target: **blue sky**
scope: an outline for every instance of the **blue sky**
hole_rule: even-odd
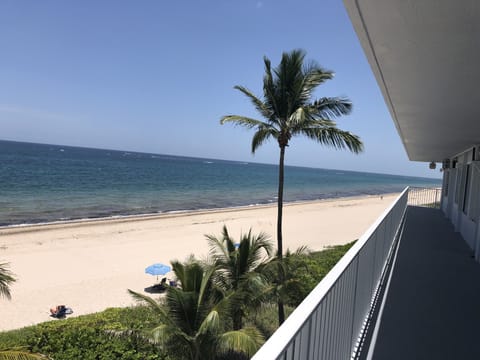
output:
[[[244,96],[232,87],[242,84],[261,96],[264,54],[277,64],[283,51],[302,48],[310,59],[335,72],[335,78],[318,88],[316,96],[348,96],[354,104],[353,114],[337,120],[339,127],[359,135],[364,142],[366,151],[360,155],[328,149],[304,138],[294,138],[286,154],[286,165],[293,165],[432,177],[440,177],[439,170],[428,170],[428,163],[415,163],[408,160],[383,99],[341,1],[337,0],[264,0],[260,1],[240,0],[177,1],[152,0],[134,1],[30,1],[2,0],[0,7],[0,139],[103,148],[268,163],[278,163],[278,146],[272,141],[262,146],[254,156],[250,151],[251,131],[229,125],[218,125],[221,115],[236,114],[258,117]]]

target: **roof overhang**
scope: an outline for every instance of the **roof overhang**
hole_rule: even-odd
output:
[[[480,0],[343,0],[383,95],[410,160],[421,161],[439,161],[455,155],[480,142]]]

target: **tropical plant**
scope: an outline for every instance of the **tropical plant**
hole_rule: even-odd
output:
[[[268,262],[262,265],[260,269],[259,269],[269,281],[269,288],[265,291],[268,295],[267,298],[271,301],[275,299],[277,302],[280,301],[284,304],[295,307],[299,305],[301,301],[294,304],[291,300],[292,296],[303,294],[302,287],[303,287],[302,280],[296,275],[300,268],[308,269],[306,265],[306,261],[311,253],[306,246],[302,246],[292,253],[288,248],[283,258],[273,258]],[[282,282],[278,281],[282,278]],[[278,275],[280,271],[281,276]]]
[[[8,268],[8,264],[6,263],[0,263],[0,297],[2,296],[8,299],[11,299],[10,286],[12,284],[16,281],[12,273]]]
[[[277,238],[278,258],[282,258],[283,251],[282,234],[282,222],[285,150],[293,136],[302,135],[318,142],[323,145],[339,149],[347,149],[355,153],[363,151],[363,145],[359,137],[348,132],[338,129],[333,119],[350,113],[352,105],[348,99],[336,97],[323,97],[312,101],[313,91],[324,82],[333,78],[333,73],[322,68],[314,62],[304,64],[305,54],[304,50],[294,50],[288,53],[283,53],[280,64],[272,70],[270,60],[264,56],[265,72],[263,80],[263,99],[259,98],[246,88],[242,86],[233,87],[246,95],[265,121],[238,115],[228,115],[221,118],[220,124],[230,122],[256,131],[252,139],[251,149],[253,154],[264,143],[271,138],[276,140],[280,149],[278,194]],[[280,325],[284,320],[283,303],[279,300],[278,307]],[[279,277],[282,275],[279,269]]]
[[[230,313],[232,318],[234,330],[240,330],[243,326],[242,320],[247,310],[260,301],[259,295],[267,285],[262,274],[257,271],[261,265],[270,260],[270,256],[272,252],[272,245],[267,234],[262,232],[257,235],[253,235],[251,229],[245,234],[241,234],[238,244],[229,234],[226,226],[224,226],[221,237],[217,237],[213,235],[205,235],[210,245],[210,255],[214,261],[214,265],[216,269],[214,276],[215,284],[222,289],[228,294],[229,298]]]
[[[155,300],[150,297],[128,290],[136,299],[145,303],[158,315],[159,325],[145,334],[164,351],[179,358],[195,360],[204,359],[216,359],[220,354],[241,353],[251,357],[258,349],[264,340],[256,328],[246,328],[234,331],[227,329],[225,310],[228,306],[228,299],[222,296],[214,287],[212,278],[214,267],[206,267],[196,261],[191,260],[185,263],[173,262],[172,266],[179,283],[179,287],[168,287],[163,303]]]

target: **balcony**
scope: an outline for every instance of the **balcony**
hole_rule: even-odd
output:
[[[478,343],[478,327],[480,323],[480,264],[475,262],[472,251],[453,227],[440,210],[408,206],[405,223],[392,273],[384,307],[376,327],[377,333],[372,359],[480,359],[480,350]]]
[[[472,251],[441,212],[429,203],[429,207],[407,206],[408,192],[407,188],[397,200],[360,239],[259,351],[253,359],[432,359],[480,359],[480,348],[477,343],[477,329],[480,322],[480,265],[474,260]]]

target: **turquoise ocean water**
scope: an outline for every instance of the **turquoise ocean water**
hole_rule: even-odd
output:
[[[170,212],[276,203],[277,179],[277,167],[273,165],[118,151],[4,141],[0,141],[0,226],[50,222],[54,221]],[[398,192],[408,185],[426,187],[440,186],[440,180],[380,174],[286,166],[285,172],[285,201],[289,202],[359,195]]]

